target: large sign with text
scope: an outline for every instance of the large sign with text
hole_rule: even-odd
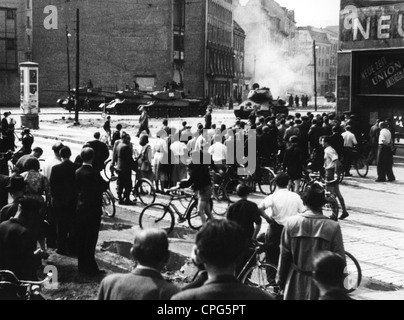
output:
[[[364,0],[341,0],[340,25],[340,45],[342,50],[373,48],[383,48],[404,47],[404,0],[396,1]]]
[[[355,56],[358,80],[357,83],[358,84],[357,93],[366,95],[370,94],[383,95],[404,95],[404,53],[403,49],[398,51],[391,51],[382,53],[362,52],[357,52]]]

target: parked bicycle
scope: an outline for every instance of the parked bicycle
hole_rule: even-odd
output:
[[[197,210],[198,204],[198,199],[195,193],[193,195],[184,213],[181,212],[173,202],[189,196],[183,194],[178,190],[170,189],[166,192],[169,199],[168,203],[153,203],[146,206],[139,215],[139,225],[142,229],[151,228],[157,228],[165,230],[169,234],[174,230],[175,222],[175,215],[178,215],[178,224],[187,221],[190,227],[195,230],[199,230],[202,226],[202,221]]]
[[[154,203],[156,196],[156,191],[151,181],[145,178],[138,178],[137,172],[132,171],[132,180],[134,183],[131,193],[133,197],[132,201],[137,201],[137,197],[145,205],[149,204]],[[115,200],[119,200],[118,196],[117,187],[117,182],[118,178],[112,165],[112,160],[110,159],[105,162],[103,173],[105,177],[109,183],[109,190],[111,194]]]
[[[6,270],[0,270],[0,300],[45,300],[40,293],[43,286],[52,279],[52,273],[49,273],[43,280],[37,281],[30,281],[22,280],[18,279],[16,275],[12,271]]]
[[[242,283],[250,286],[259,288],[271,294],[276,299],[282,299],[282,292],[274,279],[277,272],[277,266],[267,263],[265,259],[265,253],[267,249],[267,245],[260,242],[256,242],[254,250],[251,256],[244,266],[237,277]],[[349,252],[345,251],[346,265],[344,282],[343,284],[348,293],[354,292],[360,285],[362,281],[362,271],[359,263],[355,257]]]

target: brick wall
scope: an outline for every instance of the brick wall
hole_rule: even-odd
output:
[[[123,89],[126,83],[133,85],[133,81],[137,75],[154,75],[156,79],[156,90],[161,90],[166,82],[172,80],[172,34],[171,1],[163,0],[122,0],[121,2],[115,1],[97,1],[69,2],[58,6],[58,30],[46,30],[43,25],[43,21],[46,16],[41,9],[34,12],[34,29],[35,41],[33,49],[33,61],[40,64],[40,105],[45,106],[54,106],[58,98],[67,94],[67,80],[66,23],[72,36],[69,38],[70,46],[71,88],[75,88],[76,44],[75,22],[77,5],[80,10],[80,87],[90,79],[95,87],[117,87]],[[46,0],[35,0],[35,7],[43,7],[57,2]]]

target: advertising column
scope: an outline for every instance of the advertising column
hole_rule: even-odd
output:
[[[21,117],[21,125],[28,128],[33,129],[39,129],[39,103],[38,94],[38,72],[39,66],[37,63],[29,62],[20,63],[21,94],[21,100],[20,107],[24,114]]]

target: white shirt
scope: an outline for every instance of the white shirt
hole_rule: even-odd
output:
[[[61,160],[58,159],[54,157],[50,159],[48,159],[46,160],[43,165],[43,172],[42,172],[44,176],[46,176],[50,181],[50,177],[53,166],[54,166],[61,163]]]
[[[324,168],[326,169],[330,169],[335,167],[334,161],[338,160],[339,158],[339,157],[336,151],[330,146],[324,149]]]
[[[306,211],[307,209],[304,205],[302,200],[300,196],[296,193],[290,191],[286,189],[278,189],[275,193],[267,197],[260,203],[259,208],[265,210],[266,214],[271,217],[279,224],[284,226],[289,218],[298,214]]]
[[[188,151],[186,145],[183,143],[179,141],[174,141],[170,146],[170,150],[174,153],[172,154],[176,157],[184,156],[187,152]]]
[[[207,142],[205,138],[204,139],[203,135],[201,135],[197,138],[195,146],[195,151],[199,151],[203,150],[203,149],[205,146]]]
[[[227,147],[223,144],[219,142],[215,142],[212,146],[209,147],[208,152],[208,153],[212,155],[212,158],[214,162],[220,162],[227,159]]]
[[[345,132],[341,134],[344,140],[344,147],[351,147],[351,148],[358,144],[355,136],[352,132],[346,131]]]
[[[385,128],[380,131],[379,140],[379,145],[388,144],[386,145],[391,144],[392,136],[390,130],[389,130],[386,128]]]

